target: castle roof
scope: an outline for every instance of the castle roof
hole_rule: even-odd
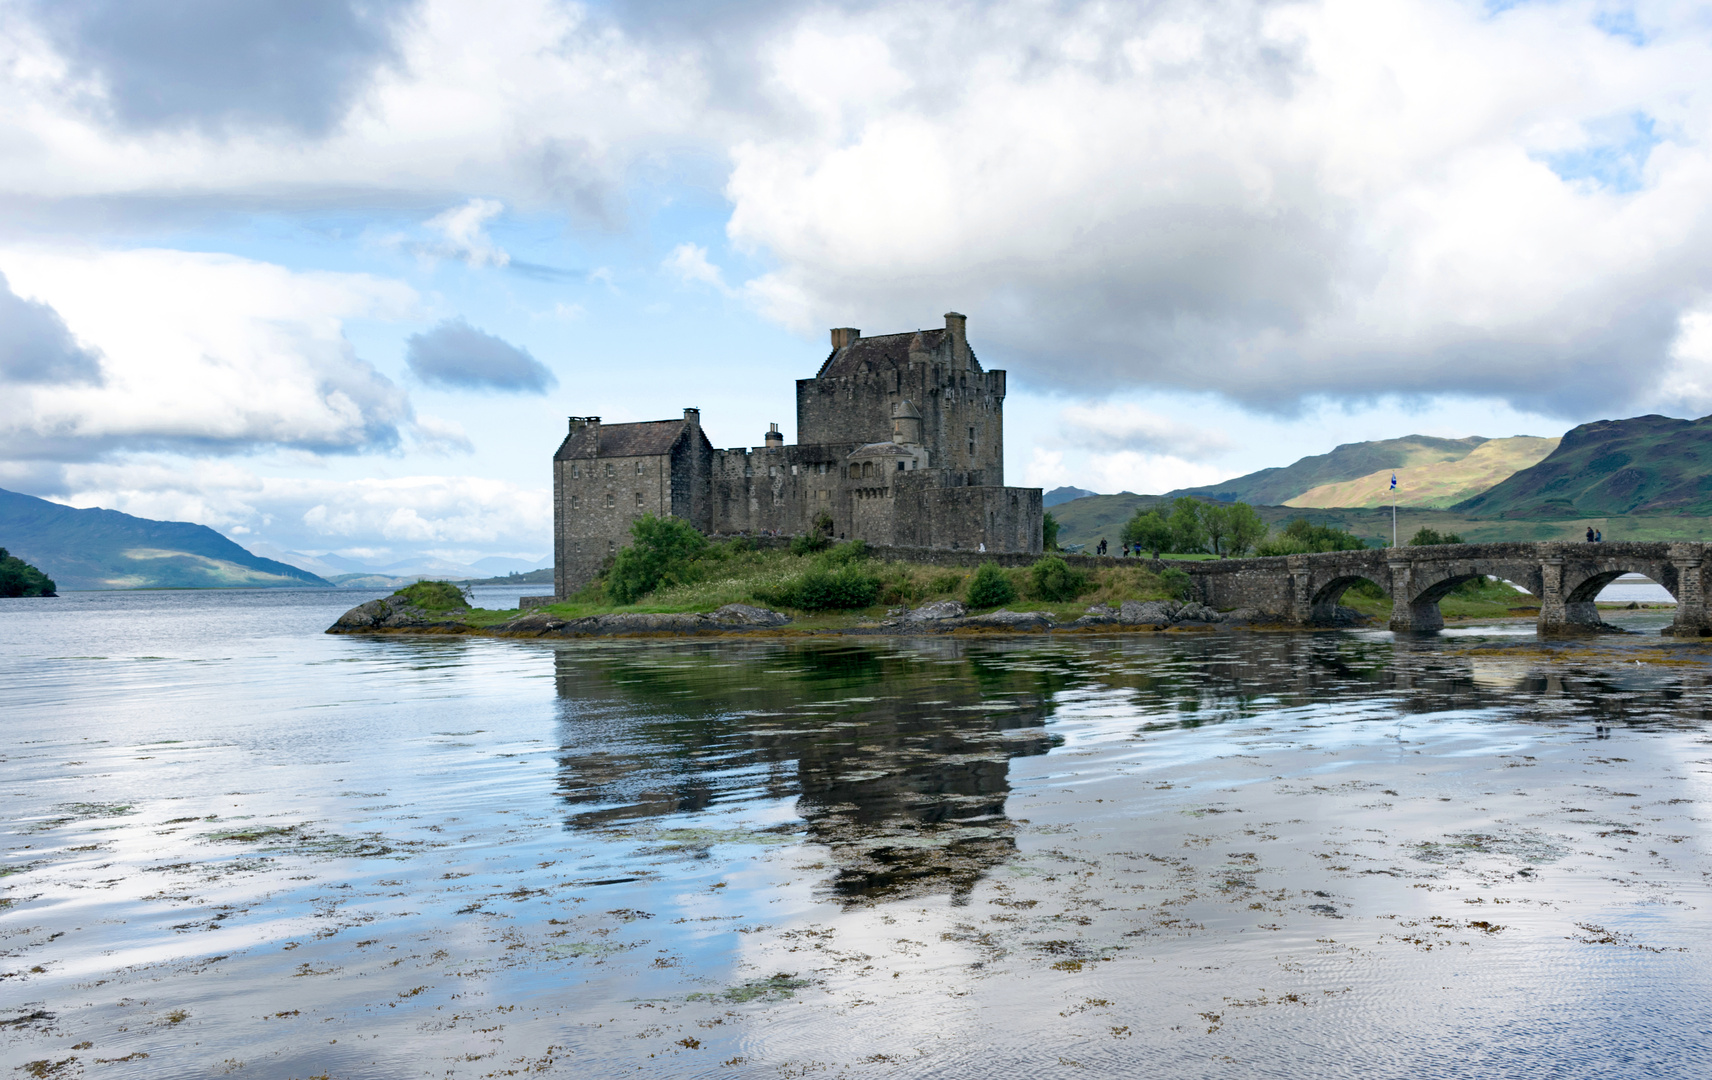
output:
[[[617,424],[590,424],[570,433],[555,455],[555,460],[656,456],[668,455],[687,425],[683,419]]]
[[[867,444],[859,447],[848,455],[848,458],[867,457],[915,457],[916,451],[905,447],[895,442],[888,441]]]
[[[841,377],[870,372],[878,372],[907,367],[909,354],[913,352],[939,353],[943,345],[948,345],[944,328],[858,338],[847,345],[832,352],[816,378]],[[971,368],[977,371],[982,370],[970,350]]]

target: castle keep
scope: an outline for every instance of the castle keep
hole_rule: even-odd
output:
[[[944,328],[865,338],[854,328],[832,329],[832,351],[815,377],[796,381],[798,443],[787,446],[775,423],[759,447],[715,450],[701,429],[699,409],[685,409],[681,419],[604,426],[598,417],[570,417],[569,432],[554,457],[555,595],[566,597],[595,576],[606,558],[628,543],[630,524],[644,513],[681,517],[706,534],[805,533],[830,518],[833,536],[882,545],[1030,553],[1041,552],[1042,496],[1040,489],[1004,487],[1002,417],[1006,372],[983,370],[967,341],[965,316],[949,312]]]

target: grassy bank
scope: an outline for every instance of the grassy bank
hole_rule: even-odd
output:
[[[703,553],[676,569],[679,581],[663,583],[627,605],[613,601],[607,580],[597,580],[569,599],[546,609],[564,619],[614,613],[706,613],[730,603],[751,604],[788,612],[802,628],[845,626],[884,616],[888,609],[947,599],[963,600],[976,612],[1001,606],[1016,611],[1045,611],[1063,619],[1079,616],[1090,604],[1173,598],[1177,584],[1140,566],[1105,567],[1087,572],[1080,588],[1072,581],[1073,599],[1041,594],[1033,568],[993,568],[1015,596],[999,604],[976,605],[969,594],[976,568],[952,568],[880,559],[848,551],[854,545],[840,545],[827,551],[796,553],[779,550],[752,550],[740,541],[709,545]],[[779,601],[809,574],[847,566],[857,575],[877,582],[872,603],[851,609],[813,610]],[[399,591],[427,611],[448,611],[466,606],[455,586],[425,581]],[[474,625],[489,625],[504,621],[516,612],[472,609],[466,620]]]
[[[1465,621],[1509,617],[1534,616],[1538,611],[1538,603],[1534,597],[1504,582],[1489,579],[1464,585],[1441,600],[1438,607],[1447,622]],[[1353,587],[1344,594],[1341,604],[1382,622],[1388,621],[1393,607],[1391,599],[1375,586],[1361,591]]]

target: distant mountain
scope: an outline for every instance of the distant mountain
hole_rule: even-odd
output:
[[[1484,492],[1520,470],[1531,467],[1547,457],[1559,445],[1559,438],[1519,436],[1485,441],[1461,458],[1416,465],[1385,468],[1353,480],[1324,484],[1286,501],[1284,505],[1295,507],[1372,507],[1393,505],[1444,508]],[[1398,479],[1395,493],[1389,484],[1394,473]]]
[[[105,509],[76,509],[0,488],[0,545],[53,578],[60,590],[135,588],[180,588],[324,586],[331,584],[317,575],[279,561],[259,557],[208,527],[189,523],[155,521]]]
[[[1049,508],[1080,498],[1096,495],[1096,492],[1071,486],[1062,486],[1043,494],[1043,506]]]
[[[342,586],[356,581],[361,587],[382,587],[386,580],[398,579],[407,584],[424,577],[445,578],[456,580],[482,579],[552,567],[551,555],[538,561],[500,556],[487,556],[468,564],[424,556],[414,557],[383,564],[366,562],[331,553],[316,556],[282,549],[264,542],[256,544],[256,553],[321,576]]]
[[[1689,420],[1650,415],[1623,420],[1603,421],[1580,425],[1564,435],[1556,449],[1540,463],[1518,472],[1482,493],[1455,505],[1454,509],[1471,517],[1541,520],[1628,515],[1712,516],[1712,417]]]
[[[1416,435],[1396,439],[1343,444],[1327,454],[1305,457],[1288,466],[1265,469],[1216,484],[1174,490],[1168,497],[1190,495],[1211,501],[1233,502],[1240,501],[1258,505],[1282,505],[1318,487],[1360,479],[1385,470],[1388,481],[1389,469],[1416,468],[1441,462],[1460,461],[1489,440],[1476,436],[1460,439],[1445,439]]]

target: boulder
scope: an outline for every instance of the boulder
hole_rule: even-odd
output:
[[[456,609],[433,614],[410,604],[401,597],[393,596],[367,602],[346,612],[329,628],[328,633],[346,633],[385,630],[452,630],[466,628],[463,620],[468,614],[467,609]]]
[[[790,622],[790,618],[782,613],[768,609],[737,603],[725,605],[712,613],[712,619],[719,624],[752,627],[766,627],[781,626]]]
[[[1182,606],[1174,601],[1131,601],[1123,601],[1120,613],[1120,620],[1126,624],[1165,626],[1175,621],[1176,611]]]
[[[904,622],[925,622],[961,618],[966,615],[967,610],[964,604],[955,600],[941,600],[928,603],[908,612],[903,617]]]
[[[958,621],[959,628],[1002,630],[1022,632],[1050,630],[1054,624],[1049,614],[1038,612],[1022,613],[1001,609],[984,615],[970,617]]]

